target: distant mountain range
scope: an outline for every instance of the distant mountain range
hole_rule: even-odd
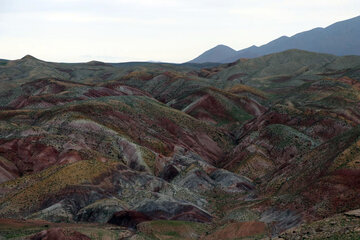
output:
[[[352,55],[360,55],[360,15],[358,17],[335,23],[325,28],[317,28],[307,31],[299,33],[291,37],[283,36],[266,44],[259,47],[253,46],[237,51],[225,45],[219,45],[205,52],[198,57],[189,62],[192,63],[207,63],[205,62],[228,63],[233,62],[241,58],[254,58],[291,49],[297,49],[321,53],[326,53],[339,56]]]

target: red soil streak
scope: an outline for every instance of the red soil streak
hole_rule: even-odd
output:
[[[70,162],[78,161],[82,159],[79,154],[75,151],[67,153],[60,154],[54,147],[48,146],[39,142],[42,137],[27,137],[29,138],[16,139],[9,141],[0,140],[0,155],[14,163],[17,168],[19,176],[28,173],[39,172],[49,167],[58,163],[64,164]]]
[[[183,130],[173,122],[170,120],[166,118],[163,118],[159,119],[160,126],[165,129],[170,133],[175,136],[179,136],[183,134]]]
[[[348,77],[341,77],[343,78],[339,78],[338,81],[342,82],[349,85],[353,86],[355,89],[360,90],[360,82],[354,79],[352,79]]]
[[[232,81],[236,79],[240,78],[244,76],[245,76],[249,75],[245,73],[238,73],[233,75],[230,76],[230,78],[229,76],[227,80],[230,81]]]
[[[232,118],[226,112],[222,104],[217,101],[216,98],[208,94],[206,94],[199,100],[193,105],[188,109],[185,112],[190,115],[195,115],[200,111],[209,113],[208,117],[209,116],[213,116],[219,118],[231,120]]]

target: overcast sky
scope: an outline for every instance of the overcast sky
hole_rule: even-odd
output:
[[[95,60],[110,62],[135,61],[149,61],[184,62],[192,59],[206,50],[219,44],[225,44],[237,50],[254,45],[261,45],[283,35],[291,36],[296,33],[318,27],[325,27],[335,22],[360,15],[360,0],[196,0],[0,0],[0,58],[11,59],[17,59],[29,54],[46,61],[80,62]]]

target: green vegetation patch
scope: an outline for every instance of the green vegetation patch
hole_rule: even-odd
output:
[[[273,124],[268,126],[267,125],[266,129],[268,133],[275,142],[274,145],[278,148],[283,148],[291,146],[295,146],[298,148],[311,148],[311,149],[319,145],[320,143],[314,140],[308,136],[300,132],[295,129],[285,125],[279,124]]]

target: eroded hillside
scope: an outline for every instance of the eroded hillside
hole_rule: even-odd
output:
[[[242,59],[231,64],[210,66],[190,64],[179,65],[146,63],[113,64],[96,62],[78,64],[50,63],[28,56],[16,61],[0,60],[0,211],[1,223],[0,234],[7,238],[30,236],[42,230],[42,234],[72,235],[76,239],[98,239],[102,236],[117,239],[122,236],[134,239],[223,239],[251,238],[258,239],[275,236],[292,227],[303,226],[324,218],[342,218],[337,215],[360,207],[360,57],[339,57],[294,50],[252,59]],[[352,226],[345,235],[360,236]],[[345,226],[329,234],[336,236],[342,233]],[[291,238],[291,231],[282,235]]]

